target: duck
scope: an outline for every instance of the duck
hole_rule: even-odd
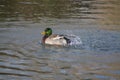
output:
[[[65,36],[67,35],[56,34],[52,34],[52,29],[50,28],[46,28],[41,34],[43,35],[42,40],[42,42],[41,40],[42,44],[55,45],[59,45],[57,46],[61,45],[59,46],[65,46],[70,44],[71,42],[71,40],[70,39]]]

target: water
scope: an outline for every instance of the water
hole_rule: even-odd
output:
[[[0,80],[120,80],[120,23],[120,10],[119,12],[120,6],[120,0],[0,0]],[[47,27],[51,27],[53,29],[53,33],[74,35],[76,38],[73,40],[75,44],[79,45],[73,45],[68,47],[50,46],[42,46],[40,43],[42,36],[40,33]]]

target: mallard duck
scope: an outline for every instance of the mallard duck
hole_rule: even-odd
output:
[[[69,40],[65,35],[53,34],[52,33],[52,29],[51,28],[47,28],[40,34],[43,34],[44,35],[42,39],[42,43],[44,44],[55,45],[61,45],[66,46],[64,45],[69,45],[71,41],[70,42],[70,38]]]

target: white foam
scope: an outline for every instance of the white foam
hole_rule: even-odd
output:
[[[74,34],[70,34],[66,36],[71,40],[71,43],[68,45],[72,46],[81,45],[82,43],[82,42],[79,36],[73,35]]]

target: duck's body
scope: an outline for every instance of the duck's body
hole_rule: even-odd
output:
[[[64,45],[63,46],[70,44],[71,40],[70,42],[70,38],[69,40],[65,35],[53,34],[52,33],[52,29],[50,28],[46,28],[44,32],[43,31],[44,35],[42,41],[43,44],[56,45],[62,45],[60,46]]]

